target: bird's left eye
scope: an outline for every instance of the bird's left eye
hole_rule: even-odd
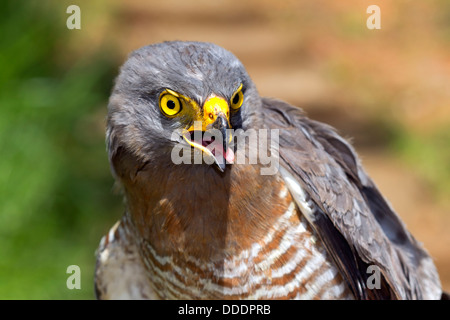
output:
[[[179,98],[171,94],[167,93],[161,96],[160,101],[160,108],[163,114],[167,116],[168,117],[173,117],[177,115],[182,109],[182,105]]]
[[[241,84],[237,91],[234,93],[230,101],[231,108],[235,110],[239,109],[242,105],[244,99],[244,95],[242,91],[242,84]]]

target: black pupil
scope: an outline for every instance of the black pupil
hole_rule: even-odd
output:
[[[232,102],[233,104],[237,104],[239,101],[239,94],[237,94],[233,97]]]
[[[174,101],[172,100],[168,100],[167,105],[168,108],[170,109],[174,109],[176,105]]]

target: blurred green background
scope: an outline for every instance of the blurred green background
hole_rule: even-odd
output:
[[[66,8],[56,2],[32,1],[28,2],[2,1],[0,5],[0,27],[2,31],[0,43],[0,151],[0,299],[44,299],[89,298],[94,297],[93,284],[94,252],[102,234],[121,213],[121,200],[111,192],[113,182],[109,170],[104,141],[104,109],[112,84],[118,62],[114,60],[114,52],[107,46],[84,55],[76,55],[66,51],[72,38],[66,26]],[[66,289],[67,267],[73,264],[81,268],[81,290],[70,290]]]
[[[124,211],[121,196],[114,190],[105,148],[104,137],[107,100],[119,67],[129,52],[144,45],[165,40],[197,40],[214,42],[232,51],[243,61],[262,95],[275,96],[304,108],[312,118],[325,121],[337,127],[343,135],[352,139],[367,169],[409,228],[434,257],[446,290],[450,288],[450,121],[450,4],[444,0],[426,1],[370,2],[381,6],[382,30],[366,29],[367,1],[354,0],[343,3],[328,1],[212,1],[200,0],[193,3],[180,0],[156,1],[18,1],[2,0],[0,7],[0,299],[94,299],[93,280],[96,248],[101,238]],[[66,286],[66,267],[77,264],[81,269],[81,290],[69,290]],[[66,9],[71,3],[81,7],[81,30],[68,30]]]

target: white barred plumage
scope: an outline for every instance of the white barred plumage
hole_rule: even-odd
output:
[[[219,263],[213,263],[206,261],[201,261],[192,256],[185,256],[185,266],[169,256],[160,256],[148,242],[143,242],[141,246],[143,261],[139,261],[144,267],[156,297],[163,299],[207,299],[211,298],[236,299],[352,299],[353,297],[335,266],[331,262],[326,251],[314,235],[306,220],[299,213],[295,203],[291,202],[285,213],[279,217],[272,229],[261,241],[254,244],[249,248]],[[131,227],[130,222],[125,216],[119,227],[113,227],[106,237],[101,256],[107,247],[116,241],[126,241],[132,235],[125,230]],[[129,265],[124,261],[120,261],[123,266]],[[149,293],[138,298],[145,298]],[[136,275],[135,270],[129,270]],[[129,271],[124,269],[124,273]]]

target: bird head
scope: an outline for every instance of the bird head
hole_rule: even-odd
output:
[[[121,147],[142,162],[153,161],[157,159],[167,160],[176,144],[181,143],[212,158],[213,162],[220,171],[224,171],[227,163],[233,163],[234,155],[232,146],[233,136],[231,129],[245,129],[250,126],[252,116],[261,102],[255,87],[242,64],[232,53],[214,44],[197,42],[180,42],[176,41],[150,45],[137,50],[131,54],[123,66],[117,79],[108,106],[108,116],[107,141],[110,160],[114,169],[113,157]],[[178,138],[174,139],[174,132],[178,132]]]

